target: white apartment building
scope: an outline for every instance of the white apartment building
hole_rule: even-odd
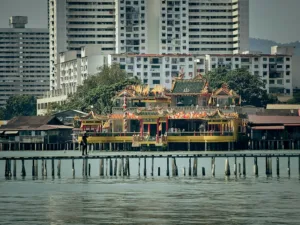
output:
[[[18,16],[12,16],[9,21],[11,28],[1,28],[0,31],[0,107],[5,106],[6,102],[10,96],[27,94],[34,95],[38,97],[43,95],[43,92],[49,90],[49,33],[47,29],[24,28],[28,21],[28,17]]]
[[[67,51],[77,51],[78,57],[80,54],[81,47],[87,45],[101,45],[102,47],[101,52],[108,54],[115,53],[115,0],[48,0],[50,43],[50,66],[51,72],[50,76],[51,82],[51,90],[57,89],[55,79],[55,64],[59,63],[59,53]]]
[[[142,83],[147,84],[151,87],[153,87],[158,84],[170,89],[172,85],[172,81],[181,73],[184,75],[184,79],[189,79],[194,77],[195,73],[194,58],[192,55],[182,54],[169,54],[165,55],[153,54],[143,54],[139,55],[131,54],[113,54],[108,57],[108,64],[116,63],[120,64],[121,69],[124,69],[127,73],[129,77],[136,77],[140,79]]]
[[[87,45],[89,46],[81,47],[80,58],[77,51],[71,51],[61,52],[59,55],[59,62],[55,66],[55,81],[55,85],[57,89],[45,92],[43,98],[37,99],[37,115],[44,115],[47,111],[49,104],[54,103],[63,104],[67,99],[68,95],[76,92],[78,86],[83,84],[84,80],[90,75],[93,75],[97,73],[99,68],[100,67],[108,63],[108,56],[101,53],[102,45]]]
[[[266,89],[268,93],[273,94],[292,96],[293,92],[293,87],[292,83],[293,79],[292,68],[292,55],[280,54],[271,54],[251,53],[252,52],[244,54],[225,55],[216,54],[210,55],[206,55],[206,71],[210,71],[216,68],[221,67],[231,70],[242,68],[246,69],[255,76],[259,76],[266,84]]]
[[[116,4],[116,53],[156,54],[209,54],[213,53],[220,54],[234,54],[249,50],[249,0],[118,0]]]

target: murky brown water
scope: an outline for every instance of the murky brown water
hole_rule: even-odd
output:
[[[264,159],[259,159],[259,177],[253,177],[253,159],[247,159],[247,176],[224,178],[224,159],[216,158],[216,177],[212,179],[210,171],[210,159],[198,159],[198,176],[190,178],[182,175],[181,169],[188,166],[188,159],[178,159],[179,177],[173,178],[166,177],[165,159],[159,159],[155,160],[154,172],[157,176],[157,166],[161,167],[161,177],[155,176],[150,178],[151,164],[150,158],[147,162],[148,178],[138,177],[137,160],[132,160],[130,165],[131,173],[130,178],[116,177],[99,177],[99,160],[90,160],[92,171],[91,177],[87,178],[82,177],[82,160],[76,160],[76,176],[72,178],[71,161],[63,160],[61,178],[49,176],[50,172],[50,162],[48,162],[48,178],[41,178],[41,163],[39,167],[39,178],[33,179],[31,175],[31,161],[26,161],[27,176],[23,180],[20,176],[20,164],[17,165],[17,179],[5,180],[4,175],[4,162],[0,160],[0,224],[104,224],[256,224],[300,224],[300,184],[298,170],[298,159],[291,159],[291,177],[287,173],[287,159],[280,159],[281,172],[280,178],[275,177],[275,159],[273,159],[273,177],[265,177]],[[201,167],[206,167],[206,177],[201,177]],[[231,170],[234,162],[230,160]],[[143,161],[141,161],[141,172],[143,169]]]

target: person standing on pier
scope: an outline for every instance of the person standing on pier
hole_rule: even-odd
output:
[[[87,155],[87,136],[85,132],[82,137],[81,146],[82,144],[82,153],[83,157],[85,155]]]

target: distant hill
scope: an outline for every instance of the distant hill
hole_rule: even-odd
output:
[[[271,47],[275,45],[279,45],[278,46],[282,45],[286,45],[295,46],[296,47],[295,51],[295,55],[300,55],[300,43],[299,41],[288,43],[278,43],[274,41],[265,39],[251,38],[249,40],[250,50],[253,51],[260,51],[266,54],[272,53],[271,52]]]

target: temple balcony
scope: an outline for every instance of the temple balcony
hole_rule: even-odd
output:
[[[240,112],[240,107],[223,107],[207,106],[201,107],[203,106],[180,106],[162,107],[158,106],[158,108],[162,108],[166,110],[168,109],[172,109],[176,111],[181,111],[190,112],[194,111],[195,112],[201,112],[205,111],[209,113],[215,112],[218,108],[219,109],[224,113]],[[155,107],[129,107],[125,110],[128,112],[133,113],[137,110],[154,110],[157,108]],[[113,107],[112,109],[113,113],[122,113],[124,112],[122,107]]]

